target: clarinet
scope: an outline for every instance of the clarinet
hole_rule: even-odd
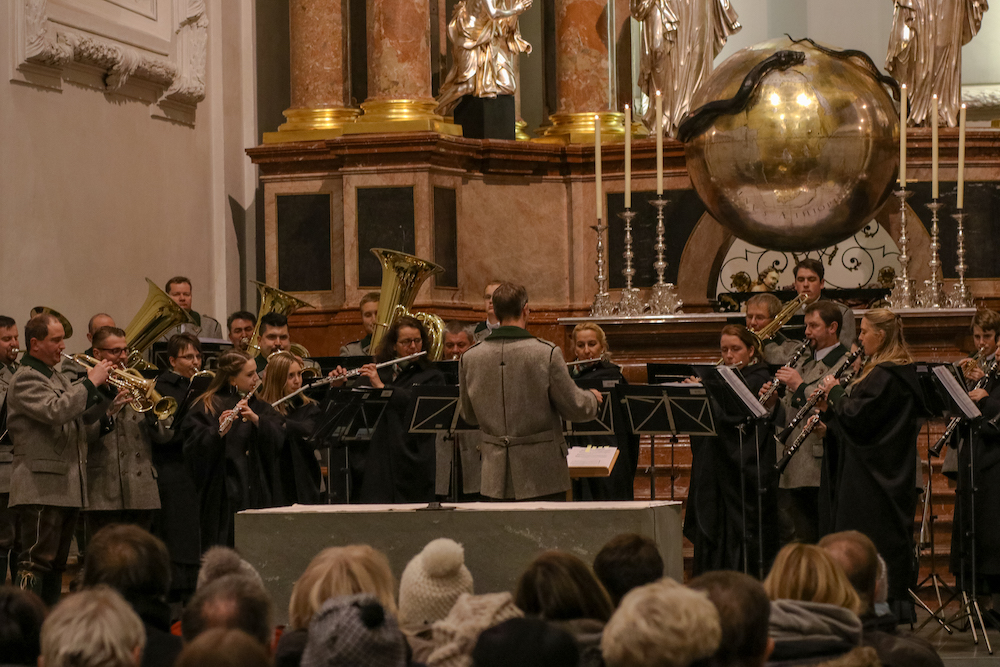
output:
[[[256,391],[262,384],[258,375],[251,389],[247,392],[245,396],[238,401],[230,413],[220,422],[219,431],[220,436],[234,422],[237,416],[248,403],[250,399]]]
[[[823,396],[823,392],[821,388],[817,388],[810,396],[808,400],[793,418],[786,428],[776,436],[779,443],[784,444],[793,431],[803,419],[807,418]],[[845,384],[851,380],[856,372],[855,370],[851,370],[849,374],[845,376],[851,368],[856,360],[863,354],[863,348],[859,348],[850,354],[844,364],[834,375],[834,378]]]
[[[782,457],[774,467],[780,475],[789,463],[792,457],[802,445],[818,424],[820,420],[819,414],[813,414],[808,420],[799,435],[783,453]],[[860,364],[858,368],[853,369],[849,372],[842,375],[841,372],[852,364],[850,358],[835,376],[841,384],[848,384],[853,378],[864,363]],[[811,410],[818,401],[818,397],[822,395],[822,391],[819,389],[810,398],[812,405]],[[812,400],[816,397],[815,401]]]
[[[782,368],[792,368],[798,361],[806,350],[810,347],[811,339],[806,339],[794,352],[790,359],[786,362]],[[767,392],[759,397],[759,401],[761,405],[766,404],[778,389],[781,383],[775,375]]]
[[[955,417],[950,420],[943,434],[935,444],[929,448],[929,454],[938,458],[952,435],[962,421],[962,417]],[[998,363],[997,357],[993,359],[984,370],[984,376],[977,381],[972,390],[985,388],[992,378],[993,374],[997,371]],[[1000,419],[1000,414],[989,421],[989,424],[995,426],[998,419]]]

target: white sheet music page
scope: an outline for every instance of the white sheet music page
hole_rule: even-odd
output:
[[[967,392],[958,382],[948,369],[942,366],[933,366],[932,371],[947,391],[955,403],[958,405],[966,419],[973,419],[983,416],[978,408],[969,397]]]
[[[730,387],[744,403],[755,417],[760,418],[765,416],[769,413],[760,403],[743,381],[741,377],[737,375],[733,369],[727,366],[718,366],[717,370],[719,374],[727,383]]]

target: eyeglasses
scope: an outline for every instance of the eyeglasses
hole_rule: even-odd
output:
[[[127,351],[127,348],[120,347],[116,348],[95,348],[103,352],[116,356],[120,355]]]
[[[422,338],[411,338],[409,339],[401,339],[397,341],[400,346],[407,347],[422,343]]]

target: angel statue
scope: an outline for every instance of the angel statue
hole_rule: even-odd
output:
[[[961,48],[979,32],[984,14],[988,9],[988,0],[894,0],[894,13],[885,67],[888,72],[908,89],[909,121],[916,126],[930,120],[933,94],[938,94],[939,116],[948,126],[956,127],[961,101]]]
[[[532,0],[460,0],[455,6],[448,28],[448,35],[452,44],[453,66],[441,87],[436,114],[449,115],[464,95],[493,98],[499,95],[513,95],[516,88],[516,60],[520,53],[531,53],[531,45],[521,38],[517,18],[532,5]]]
[[[675,136],[678,124],[689,109],[691,98],[713,68],[714,59],[726,44],[728,37],[741,29],[737,14],[728,0],[630,0],[631,16],[641,23],[640,67],[638,85],[650,101],[642,118],[651,131],[655,124],[655,106],[652,101],[659,90],[663,97],[663,126],[665,135]]]

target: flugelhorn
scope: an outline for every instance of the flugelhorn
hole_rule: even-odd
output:
[[[430,313],[410,312],[419,290],[426,279],[436,274],[442,273],[444,269],[435,263],[398,251],[380,248],[372,248],[371,252],[378,258],[383,268],[380,296],[375,328],[372,335],[371,350],[376,351],[382,338],[396,319],[403,316],[409,316],[418,320],[427,328],[430,341],[430,349],[426,351],[430,360],[436,361],[442,358],[444,347],[444,321],[438,316]]]
[[[130,405],[136,412],[144,413],[152,410],[159,420],[168,419],[177,409],[177,401],[172,397],[163,397],[155,389],[155,379],[144,379],[135,369],[124,369],[113,366],[109,372],[108,383],[119,390],[125,389],[131,396]],[[95,368],[101,362],[92,356],[81,353],[71,355],[63,353],[63,357],[88,368]]]

